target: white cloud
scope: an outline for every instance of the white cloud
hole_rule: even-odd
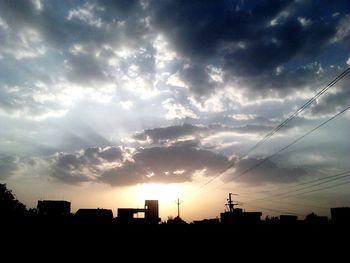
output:
[[[122,79],[123,88],[127,91],[136,94],[140,97],[139,98],[143,100],[147,100],[158,95],[159,91],[152,85],[153,83],[152,79],[148,78],[148,76],[137,76],[133,77],[123,76]]]
[[[282,66],[277,66],[275,72],[276,70],[276,75],[280,75],[284,70],[284,67]]]
[[[6,23],[0,17],[0,38],[6,39],[0,47],[0,54],[5,55],[10,55],[14,57],[18,60],[26,58],[34,58],[39,57],[43,55],[47,52],[47,48],[44,43],[43,39],[38,31],[32,28],[24,28],[18,31],[14,31],[9,29]]]
[[[269,22],[269,26],[273,26],[272,27],[280,24],[284,22],[285,19],[289,17],[289,12],[285,11],[280,12],[275,18],[274,18]]]
[[[157,69],[161,69],[160,70],[165,68],[169,62],[173,62],[177,55],[176,52],[172,51],[168,43],[162,35],[158,35],[155,39],[153,43],[153,47],[154,47],[156,51],[155,60],[157,68]]]
[[[87,23],[91,26],[93,26],[99,28],[102,26],[102,22],[101,18],[97,17],[95,14],[96,11],[102,11],[103,9],[95,4],[85,3],[84,5],[75,9],[70,10],[67,17],[68,20],[77,19]]]
[[[7,25],[6,21],[4,21],[0,16],[0,27],[1,27],[6,30],[7,28],[8,30],[8,23]]]
[[[18,118],[22,118],[34,120],[43,120],[51,117],[55,117],[55,118],[64,116],[67,112],[67,108],[60,104],[60,103],[57,99],[57,94],[55,94],[53,88],[50,93],[47,90],[47,86],[39,81],[37,85],[32,88],[27,86],[10,86],[4,85],[0,91],[0,110],[1,114],[5,116],[9,116]]]
[[[345,15],[341,20],[338,25],[336,34],[335,35],[331,40],[332,43],[337,42],[339,42],[350,36],[350,26],[349,28],[350,20],[350,15]]]
[[[258,116],[255,114],[232,114],[234,115],[230,115],[228,116],[236,120],[252,120],[256,118]]]
[[[126,59],[133,55],[134,55],[135,51],[135,50],[131,48],[126,46],[122,46],[122,47],[114,51],[117,56],[123,59]]]
[[[222,87],[214,93],[207,96],[205,100],[199,99],[197,97],[191,96],[189,98],[190,103],[198,110],[202,112],[215,112],[213,113],[223,112],[229,110],[233,110],[237,109],[239,98],[240,100],[240,91],[235,89],[231,87]]]
[[[173,103],[172,100],[167,100],[162,103],[162,104],[164,108],[168,111],[166,115],[165,116],[166,119],[171,120],[176,119],[180,119],[189,118],[198,119],[198,117],[191,109],[187,108],[181,104],[177,103]]]
[[[70,53],[74,54],[72,55],[87,54],[87,51],[83,44],[75,43],[77,44],[73,44],[69,49]]]
[[[179,87],[188,88],[188,84],[187,86],[181,79],[178,73],[174,73],[176,74],[173,74],[167,79],[166,84],[169,85],[175,86]]]
[[[43,4],[41,0],[31,0],[33,5],[34,5],[34,6],[38,11],[42,11],[43,7]]]
[[[130,110],[132,107],[134,103],[132,101],[128,100],[126,101],[121,101],[120,103],[123,108],[127,110]]]
[[[302,17],[298,17],[298,20],[302,26],[306,28],[310,26],[313,23],[311,19],[306,18]]]
[[[223,77],[224,73],[222,69],[220,68],[212,66],[214,65],[210,65],[208,66],[207,67],[208,75],[210,76],[213,81],[221,83],[223,82]]]

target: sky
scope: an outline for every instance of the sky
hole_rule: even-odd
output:
[[[6,183],[20,201],[30,207],[36,207],[37,200],[60,199],[72,201],[73,213],[79,208],[111,208],[115,216],[118,207],[143,207],[145,199],[159,199],[161,220],[177,215],[176,198],[181,200],[181,217],[188,221],[217,217],[224,211],[228,193],[234,193],[234,200],[247,211],[262,211],[264,215],[296,214],[301,218],[311,212],[321,215],[329,215],[329,207],[350,206],[349,179],[349,112],[343,113],[285,150],[264,160],[350,105],[350,74],[342,79],[262,145],[250,151],[264,136],[350,66],[350,5],[348,1],[313,1],[309,0],[263,1],[228,0],[218,1],[153,0],[84,1],[0,0],[0,182]]]

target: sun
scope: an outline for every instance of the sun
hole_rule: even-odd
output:
[[[170,184],[149,183],[147,184],[142,184],[137,186],[136,193],[138,199],[145,200],[158,200],[163,204],[173,203],[176,199],[184,193],[184,187],[180,184],[174,184],[176,183]]]

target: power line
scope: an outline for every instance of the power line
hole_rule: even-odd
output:
[[[298,193],[291,195],[289,194],[295,192],[299,192],[299,191],[311,188],[324,184],[331,182],[340,180],[350,176],[350,174],[346,175],[341,177],[329,180],[328,181],[317,184],[307,187],[302,188],[295,191],[288,192],[283,195],[277,197],[281,198],[285,198],[296,195],[302,194],[306,193]],[[310,190],[310,192],[317,191],[323,188],[318,188],[320,189]],[[328,189],[327,187],[326,189]]]
[[[319,179],[322,180],[328,178],[333,178],[331,179],[320,183],[305,187],[292,191],[284,193],[280,195],[275,195],[276,197],[283,198],[294,196],[309,194],[309,193],[321,191],[341,186],[348,184],[350,184],[350,181],[346,181],[338,184],[328,186],[321,188],[311,190],[300,193],[295,193],[297,194],[290,195],[290,193],[295,192],[296,192],[310,188],[324,184],[331,182],[340,180],[350,176],[349,172],[349,170],[345,176],[343,172],[337,175],[334,175]],[[281,202],[280,200],[270,199],[251,199],[247,202],[244,202],[250,204],[250,202],[255,201],[277,202],[279,203],[293,205],[303,206],[308,207],[312,207],[320,209],[329,209],[325,207],[321,207],[312,205],[298,204],[287,202]],[[281,212],[283,211],[264,208],[263,209],[274,211]],[[292,213],[285,212],[283,213],[290,214],[294,214]],[[334,177],[336,176],[337,176],[339,177],[335,178]],[[258,207],[259,209],[259,206],[255,206]]]
[[[279,193],[269,196],[272,197],[278,197],[286,195],[286,197],[293,196],[295,195],[288,195],[289,194],[295,192],[301,191],[306,189],[315,187],[324,184],[342,179],[343,179],[350,176],[350,170],[344,172],[320,178],[297,184],[292,185],[292,186],[281,188],[279,189],[285,189],[292,188],[304,185],[313,184],[308,186],[297,189],[291,191]],[[270,201],[289,204],[294,205],[301,205],[299,204],[283,202],[279,200],[268,198],[249,198],[248,196],[249,202],[247,203],[254,201]],[[240,191],[240,195],[247,196],[251,194],[255,194],[258,192],[245,193],[241,193]],[[313,206],[303,204],[303,205],[300,206],[305,206],[319,208],[326,209],[325,207]],[[320,182],[320,181],[324,181],[325,182]],[[328,180],[326,181],[323,180]]]
[[[275,212],[276,212],[284,214],[295,215],[300,216],[304,216],[303,214],[295,213],[286,211],[278,210],[280,209],[275,209],[264,207],[259,206],[255,205],[251,205],[249,206],[257,208],[270,211]]]
[[[268,160],[274,157],[283,151],[287,149],[301,140],[310,134],[318,129],[332,120],[345,112],[350,109],[350,106],[349,106],[327,120],[317,126],[298,138],[281,149],[273,154],[263,159],[259,162],[253,166],[247,169],[235,177],[238,178],[251,171],[255,169],[264,163]]]
[[[312,184],[318,182],[332,178],[336,178],[343,175],[348,174],[350,173],[350,170],[347,170],[347,171],[340,173],[335,174],[320,178],[318,178],[304,182],[292,184],[293,185],[282,186],[276,187],[270,190],[259,191],[249,192],[241,192],[239,193],[247,196],[251,194],[257,194],[270,195],[267,193],[280,192],[284,190],[291,189],[292,189],[300,186]],[[262,199],[261,198],[257,199],[249,199],[254,201],[256,200],[258,201]],[[274,196],[276,195],[271,195]]]
[[[269,202],[273,202],[282,204],[287,205],[297,206],[300,207],[300,206],[304,207],[308,207],[320,209],[329,209],[329,207],[328,207],[313,205],[304,204],[289,202],[273,199],[267,201]],[[248,197],[246,196],[248,195],[242,194],[241,193],[239,194],[245,198],[248,198],[248,201],[241,202],[244,204],[247,203],[249,204],[254,201],[264,201],[266,200],[252,198]]]
[[[268,133],[259,141],[252,147],[251,147],[243,157],[247,156],[249,153],[253,151],[261,145],[287,124],[289,122],[299,115],[299,114],[312,104],[313,102],[330,88],[334,86],[337,82],[347,75],[350,71],[350,67],[346,69],[327,85],[310,99],[303,105],[299,108],[285,120],[273,129]]]
[[[345,112],[350,109],[350,106],[349,106],[336,114],[330,118],[312,129],[306,133],[287,145],[282,148],[278,151],[273,154],[266,157],[256,164],[245,170],[235,177],[236,178],[238,178],[250,172],[258,167],[264,163],[268,160],[274,157],[283,151],[287,149],[301,140],[310,134],[329,122]],[[217,187],[218,188],[228,183],[226,182],[225,182]],[[208,184],[210,183],[208,182],[201,187],[203,187]],[[213,180],[214,179],[210,180],[213,181]]]
[[[281,197],[279,198],[287,198],[287,197],[303,195],[315,192],[317,192],[329,189],[334,188],[341,186],[343,186],[349,184],[350,184],[350,181],[346,181],[338,184],[328,186],[321,188],[316,189],[307,191],[300,193],[299,193],[292,195]],[[263,200],[266,201],[274,201],[272,200]]]
[[[318,92],[310,99],[300,107],[292,114],[285,120],[277,126],[267,134],[243,155],[238,159],[240,159],[244,158],[246,156],[254,150],[264,143],[289,122],[299,115],[299,114],[312,104],[313,102],[323,94],[330,88],[332,87],[343,78],[350,72],[350,67],[349,67],[345,69],[345,70],[329,83],[322,89]],[[207,185],[214,181],[224,173],[234,166],[234,162],[227,167],[221,171],[219,172],[213,177],[199,187],[195,192],[199,191]],[[344,110],[345,111],[348,109]]]
[[[253,205],[250,203],[253,202],[260,201],[275,202],[283,204],[298,206],[310,207],[320,209],[330,209],[327,207],[322,207],[314,205],[299,204],[273,199],[253,199],[248,197],[248,202],[246,201],[243,202],[246,203],[254,207],[275,212],[280,212],[285,214],[289,214],[300,215],[300,214],[293,213],[279,210],[275,209],[272,209],[259,206]],[[312,183],[314,183],[317,181],[322,181],[328,179],[327,181],[319,183],[309,186],[294,190],[295,193],[296,192],[317,186],[327,183],[343,179],[350,176],[350,171],[346,171],[346,172],[341,173],[310,181],[299,184],[300,185],[304,185]],[[301,193],[297,193],[293,195],[282,196],[282,198],[285,198],[291,196],[295,196],[307,194],[313,192],[315,192],[340,186],[350,183],[350,181],[345,182],[334,185],[331,185],[326,187],[303,192]],[[292,191],[288,192],[282,194],[288,194],[294,191]],[[298,185],[294,185],[294,187],[296,186]],[[239,194],[242,195],[242,193]],[[245,196],[244,193],[243,196]]]
[[[264,136],[264,138],[259,141],[242,156],[238,159],[241,159],[257,148],[264,143],[289,122],[292,120],[308,107],[319,97],[343,78],[350,72],[350,67],[345,69],[345,70],[318,92],[298,109],[285,120]],[[194,192],[199,191],[206,186],[211,183],[227,171],[234,166],[234,162],[227,167],[219,172],[214,176],[195,190]],[[286,149],[309,134],[314,131],[312,130],[299,139],[283,149],[273,155],[267,158],[270,158],[276,155],[280,152]],[[336,115],[320,126],[325,124],[334,118],[339,115]],[[344,109],[344,113],[347,110],[350,108]],[[258,166],[251,168],[250,170],[254,169]],[[263,162],[267,161],[267,159],[264,159]],[[260,166],[262,163],[257,165]],[[339,116],[342,112],[340,112]]]
[[[303,187],[302,187],[298,189],[293,190],[282,193],[277,194],[273,195],[270,196],[272,197],[276,197],[283,198],[291,196],[295,196],[293,195],[289,195],[292,193],[298,192],[303,190],[315,187],[321,185],[326,184],[331,182],[340,180],[350,176],[350,173],[348,173],[348,174],[336,177],[337,178],[332,178],[323,182],[315,183],[315,184]],[[258,199],[256,200],[262,201],[266,201],[275,200],[273,199],[266,198],[264,199]]]
[[[312,190],[302,193],[297,194],[297,195],[301,195],[308,194],[314,192],[322,191],[324,190],[333,188],[345,185],[350,184],[350,181],[345,181],[347,182],[338,183],[340,184],[333,185],[326,187],[313,190]]]
[[[350,170],[344,172],[335,174],[320,178],[315,179],[300,183],[286,186],[282,187],[279,187],[276,189],[267,190],[259,192],[254,192],[254,194],[259,193],[264,194],[279,191],[283,190],[288,189],[294,188],[299,186],[308,185],[314,183],[318,181],[322,181],[330,178],[334,178],[345,174],[350,173]]]

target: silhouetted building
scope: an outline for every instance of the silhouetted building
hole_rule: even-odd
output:
[[[80,222],[102,223],[106,223],[111,222],[113,218],[113,214],[112,210],[108,209],[102,209],[99,208],[95,209],[79,209],[76,213],[74,218]]]
[[[211,219],[207,219],[199,220],[195,220],[194,219],[193,224],[197,225],[206,226],[216,225],[220,224],[220,220],[218,218],[215,218]]]
[[[350,224],[350,207],[339,207],[335,208],[332,208],[330,209],[331,213],[331,218],[332,222],[341,223],[346,223]]]
[[[145,203],[145,218],[147,221],[151,221],[160,222],[159,213],[159,207],[158,200],[146,200]]]
[[[168,219],[167,222],[167,224],[172,225],[185,225],[187,224],[186,221],[185,221],[179,217],[177,216],[178,217]]]
[[[158,200],[147,200],[146,199],[144,208],[118,208],[118,222],[125,223],[152,223],[156,224],[160,222],[161,220],[159,217],[159,209]],[[139,217],[139,213],[143,213],[143,217]]]
[[[71,203],[67,201],[61,200],[39,200],[37,206],[37,208],[38,214],[42,216],[57,217],[67,216],[70,215],[71,209]]]
[[[238,204],[232,201],[232,193],[229,193],[229,198],[227,199],[228,203],[225,205],[228,207],[229,211],[220,214],[221,223],[225,224],[240,223],[255,223],[260,221],[261,220],[262,212],[246,212],[241,209],[242,208],[234,208],[234,206]]]
[[[280,215],[280,222],[285,223],[294,223],[298,221],[298,216],[294,215]]]
[[[326,216],[319,216],[314,213],[310,213],[312,214],[308,214],[305,218],[305,221],[309,223],[318,224],[323,224],[328,223],[328,217]]]
[[[143,208],[118,208],[118,221],[131,221],[135,219],[140,219],[139,216],[138,218],[138,213],[144,213],[145,211],[145,209]],[[145,218],[140,218],[143,219]]]
[[[245,212],[241,209],[236,208],[231,212],[225,212],[220,214],[221,219],[221,223],[225,224],[232,223],[255,223],[260,221],[261,220],[262,212]]]

